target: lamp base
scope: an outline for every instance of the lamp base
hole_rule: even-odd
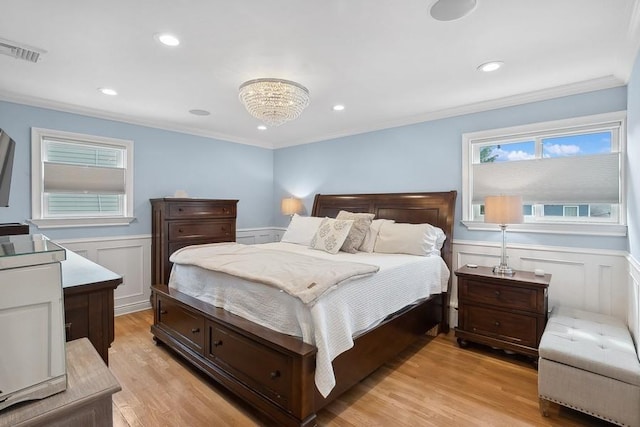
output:
[[[493,273],[507,276],[511,276],[515,275],[515,271],[510,267],[506,265],[498,265],[493,268]]]

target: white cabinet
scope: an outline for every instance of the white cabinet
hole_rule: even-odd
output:
[[[49,241],[41,235],[0,236],[0,409],[21,401],[44,397],[65,390],[66,386],[64,315],[60,261],[65,260],[65,250]]]

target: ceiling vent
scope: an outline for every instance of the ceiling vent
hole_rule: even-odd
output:
[[[41,49],[36,48],[8,40],[0,38],[0,54],[7,55],[17,59],[20,59],[31,62],[37,62],[41,55],[46,53],[46,51]]]

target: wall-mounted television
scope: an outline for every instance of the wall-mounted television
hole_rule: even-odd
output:
[[[9,203],[9,197],[12,174],[13,161],[14,157],[15,147],[16,144],[14,140],[1,129],[0,130],[0,207],[7,207]]]

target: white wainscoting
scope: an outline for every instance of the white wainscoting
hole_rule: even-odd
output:
[[[615,316],[623,320],[627,320],[629,305],[630,278],[628,272],[628,253],[621,251],[613,251],[560,247],[507,245],[507,253],[510,266],[515,269],[532,271],[536,269],[541,269],[552,275],[549,291],[549,308],[559,304]],[[499,264],[501,251],[501,246],[495,243],[464,241],[454,241],[453,250],[453,270],[466,264],[473,264],[491,266]],[[454,274],[451,298],[451,325],[457,325],[457,281]]]
[[[123,236],[103,238],[92,238],[59,240],[55,242],[122,276],[124,281],[114,292],[115,315],[125,314],[150,308],[151,262],[151,236],[147,235],[140,236]],[[279,241],[283,231],[278,228],[255,228],[253,229],[238,229],[236,233],[236,240],[240,243],[249,244]]]
[[[629,275],[629,282],[627,323],[632,334],[636,345],[636,349],[639,355],[640,353],[640,262],[629,255],[628,257]]]

